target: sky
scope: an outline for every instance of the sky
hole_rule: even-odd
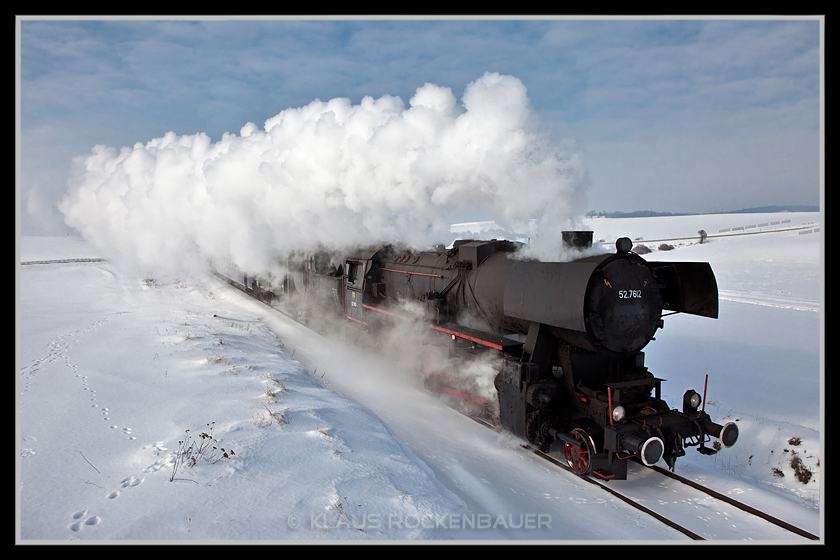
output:
[[[285,110],[343,97],[356,107],[366,98],[398,97],[405,106],[426,83],[448,89],[460,104],[468,87],[489,73],[515,77],[525,88],[529,113],[566,153],[573,152],[582,171],[575,180],[583,211],[721,212],[756,206],[820,204],[822,159],[821,75],[823,18],[778,19],[427,19],[314,19],[100,20],[18,19],[18,170],[16,174],[20,232],[55,234],[71,231],[58,205],[71,187],[75,158],[90,156],[95,145],[119,149],[165,137],[204,134],[215,144],[227,134],[239,135],[248,122],[260,129]],[[463,209],[454,217],[467,221],[493,218]],[[520,197],[528,198],[529,184],[515,185]]]

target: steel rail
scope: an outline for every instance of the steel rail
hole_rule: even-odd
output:
[[[728,496],[692,481],[658,466],[653,466],[648,468],[693,488],[725,503],[788,531],[811,540],[819,541],[820,537]],[[604,483],[589,476],[582,476],[578,475],[581,479],[598,486],[636,508],[652,516],[671,527],[696,540],[706,540],[688,529],[641,505],[609,487]],[[523,444],[522,447],[528,449],[542,458],[568,471],[573,472],[568,466],[561,461],[539,450],[528,444]]]
[[[693,532],[687,528],[636,502],[630,498],[616,491],[605,484],[595,479],[588,476],[579,476],[583,480],[597,486],[635,508],[653,517],[664,524],[676,530],[694,540],[706,540],[705,538]],[[571,473],[574,473],[567,465],[553,457],[552,457],[529,445],[523,443],[522,447],[531,451],[542,458],[562,468]]]
[[[671,472],[658,466],[653,466],[648,468],[682,483],[743,511],[807,539],[819,541],[820,537],[737,500]],[[614,496],[695,540],[707,540],[690,530],[651,510],[609,487],[606,483],[600,481],[590,476],[584,476],[576,475],[583,480],[600,487]],[[569,466],[562,461],[543,452],[529,444],[522,444],[522,447],[568,472],[575,474]],[[472,419],[490,429],[498,431],[496,427],[480,418],[471,417]]]
[[[811,540],[820,540],[820,537],[746,504],[681,476],[661,467],[655,465],[647,468],[649,468],[672,479],[705,493],[715,498],[744,511],[767,521],[784,529]]]

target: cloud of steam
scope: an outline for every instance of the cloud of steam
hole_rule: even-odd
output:
[[[86,158],[80,158],[67,195],[58,206],[67,222],[108,257],[150,272],[177,272],[187,267],[205,266],[207,260],[225,261],[252,272],[266,272],[274,255],[323,246],[335,247],[397,241],[419,248],[452,241],[449,225],[459,213],[478,207],[500,226],[510,228],[536,220],[539,242],[557,253],[560,233],[578,212],[579,190],[585,174],[577,155],[553,138],[532,112],[524,85],[515,77],[488,73],[467,86],[460,105],[448,88],[427,84],[417,90],[406,108],[399,97],[364,98],[358,106],[342,98],[287,109],[267,120],[262,130],[252,123],[214,143],[203,133],[181,137],[173,133],[119,150],[97,145]]]
[[[354,390],[364,387],[379,394],[387,392],[391,400],[405,389],[410,389],[409,398],[429,380],[428,390],[441,396],[453,407],[473,416],[479,416],[489,419],[499,415],[498,394],[494,382],[504,362],[500,353],[489,350],[485,353],[475,352],[467,356],[449,353],[449,336],[430,330],[424,306],[416,301],[401,300],[388,309],[400,319],[388,318],[370,335],[348,327],[343,322],[331,323],[323,331],[329,340],[340,344],[336,347],[342,357],[333,360],[342,367],[330,372],[332,376],[339,375],[350,376]],[[469,399],[458,397],[436,388],[442,385],[448,389],[468,395]],[[381,318],[374,314],[366,319],[374,323]],[[479,397],[487,402],[483,405],[470,399]],[[356,357],[354,361],[347,361],[348,356]],[[357,359],[362,365],[353,364]],[[349,373],[348,366],[354,369]]]

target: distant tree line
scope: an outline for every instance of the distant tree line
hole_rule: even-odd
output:
[[[748,208],[736,210],[706,213],[681,213],[661,212],[649,210],[643,210],[628,212],[620,212],[590,211],[586,213],[586,217],[623,218],[647,217],[677,216],[711,214],[730,214],[753,213],[797,212],[820,212],[819,206],[811,205],[790,205],[788,206],[768,206]]]
[[[786,212],[819,212],[821,208],[817,205],[790,205],[788,206],[771,206],[757,207],[725,212],[717,212],[720,213],[763,213]]]
[[[586,217],[624,218],[643,217],[675,216],[688,215],[693,215],[690,213],[680,213],[660,212],[649,210],[639,210],[641,211],[625,212],[618,211],[614,212],[596,211],[591,211],[586,214]]]

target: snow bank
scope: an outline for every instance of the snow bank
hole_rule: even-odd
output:
[[[27,540],[80,539],[173,540],[177,539],[294,540],[329,539],[448,539],[454,535],[433,531],[411,521],[465,511],[463,502],[439,483],[425,466],[377,417],[348,398],[326,388],[298,362],[283,351],[283,343],[259,321],[228,301],[212,282],[127,279],[102,262],[22,266],[19,393],[20,537]],[[230,456],[211,463],[201,457],[173,472],[178,444],[188,436],[198,441],[204,432]],[[405,530],[388,531],[388,520],[406,520]]]

